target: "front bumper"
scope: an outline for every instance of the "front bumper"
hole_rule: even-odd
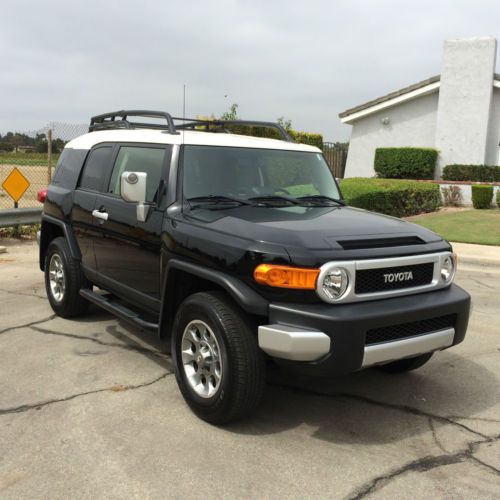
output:
[[[453,283],[450,288],[414,295],[367,302],[338,305],[320,304],[292,304],[272,303],[269,310],[269,325],[259,326],[259,344],[264,351],[281,363],[308,375],[325,376],[349,373],[367,367],[446,348],[459,343],[464,339],[468,323],[470,304],[470,295]],[[454,314],[455,319],[453,327],[392,341],[366,345],[366,333],[370,330],[426,320]]]

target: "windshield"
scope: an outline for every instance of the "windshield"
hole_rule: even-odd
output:
[[[290,200],[302,197],[326,197],[337,201],[340,197],[339,190],[326,162],[320,153],[295,151],[226,147],[186,145],[184,150],[183,169],[183,183],[184,199],[191,200],[206,198],[210,200],[223,198],[243,201],[281,198]]]

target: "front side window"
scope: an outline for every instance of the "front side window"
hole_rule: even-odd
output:
[[[183,174],[184,197],[189,200],[190,198],[224,196],[245,199],[283,195],[283,198],[318,197],[329,197],[337,200],[340,196],[337,185],[324,158],[320,153],[296,151],[188,145],[184,147]]]
[[[100,191],[102,189],[103,179],[107,168],[111,160],[112,146],[103,146],[91,150],[85,164],[80,182],[80,188],[96,191]]]
[[[121,146],[116,159],[110,181],[108,192],[118,195],[121,195],[121,176],[123,172],[143,172],[147,173],[146,202],[154,202],[162,176],[162,171],[166,149],[162,148],[127,146]]]

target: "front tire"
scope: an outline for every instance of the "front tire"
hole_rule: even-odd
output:
[[[172,340],[172,350],[176,377],[179,388],[185,400],[194,413],[202,419],[213,424],[223,424],[235,421],[246,417],[258,406],[263,392],[265,380],[265,368],[263,356],[258,346],[256,336],[251,327],[251,323],[244,313],[222,292],[201,292],[190,296],[180,305],[174,324]]]
[[[51,241],[48,247],[45,258],[45,284],[47,296],[50,304],[54,312],[59,316],[66,318],[70,318],[83,315],[87,310],[89,303],[79,295],[80,289],[88,287],[89,285],[82,273],[80,263],[71,257],[70,250],[64,237],[58,237]]]
[[[385,372],[395,374],[399,373],[403,373],[414,370],[419,368],[429,361],[433,354],[433,352],[423,354],[415,357],[398,360],[387,364],[378,366],[379,369]]]

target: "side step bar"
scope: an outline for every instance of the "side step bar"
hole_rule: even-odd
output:
[[[87,289],[80,289],[80,295],[92,303],[128,322],[142,329],[151,331],[158,332],[159,324],[148,322],[142,319],[139,314],[131,310],[119,303],[111,300],[106,296]]]

